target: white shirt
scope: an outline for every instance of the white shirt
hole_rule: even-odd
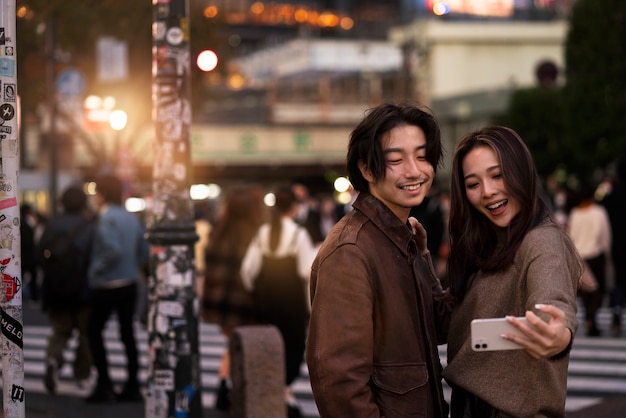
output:
[[[273,253],[276,257],[282,257],[290,255],[295,255],[299,275],[307,286],[310,278],[311,266],[317,252],[307,231],[292,220],[291,218],[283,217],[281,221],[282,225],[281,234],[277,248]],[[249,291],[254,290],[254,282],[260,271],[262,262],[263,255],[272,253],[269,248],[270,234],[270,224],[263,224],[256,235],[251,242],[242,261],[240,273],[244,287]]]
[[[585,259],[590,259],[598,256],[603,253],[608,254],[611,247],[611,234],[609,218],[605,208],[595,203],[583,208],[577,207],[570,212],[568,223],[568,232],[573,242],[581,257]]]

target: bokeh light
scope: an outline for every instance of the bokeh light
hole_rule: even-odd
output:
[[[210,50],[203,50],[198,56],[196,62],[199,69],[205,72],[208,72],[213,70],[217,67],[218,63],[218,56],[214,51]]]

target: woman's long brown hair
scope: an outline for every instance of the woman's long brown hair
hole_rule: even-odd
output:
[[[526,234],[546,217],[551,215],[532,156],[520,136],[512,129],[500,126],[490,126],[465,135],[456,147],[453,158],[451,174],[451,201],[449,227],[450,241],[450,255],[448,259],[448,275],[452,296],[461,301],[465,295],[468,279],[478,270],[493,272],[502,270],[511,264],[520,245]],[[508,227],[502,230],[474,208],[467,199],[462,164],[467,154],[476,147],[489,147],[495,152],[499,160],[504,183],[510,195],[519,202],[521,210],[512,220]]]

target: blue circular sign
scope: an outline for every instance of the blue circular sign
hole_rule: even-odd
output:
[[[74,69],[66,69],[59,74],[56,81],[56,87],[59,94],[65,97],[76,97],[83,94],[85,87],[85,78],[81,71]]]

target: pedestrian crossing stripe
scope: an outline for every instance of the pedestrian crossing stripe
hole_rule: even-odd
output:
[[[579,333],[575,338],[570,357],[566,411],[572,412],[600,402],[603,397],[626,393],[626,338],[590,338]],[[215,402],[215,392],[219,383],[217,374],[221,356],[226,347],[226,340],[216,325],[199,322],[199,344],[203,408],[212,408]],[[46,393],[43,381],[45,370],[44,362],[47,339],[51,331],[50,326],[33,326],[25,325],[23,338],[24,348],[24,386],[27,393]],[[108,322],[104,332],[104,339],[110,366],[111,376],[116,385],[121,386],[126,378],[124,347],[119,338],[118,323],[113,319]],[[78,387],[72,377],[71,366],[77,341],[74,336],[69,341],[64,354],[66,363],[60,372],[57,394],[84,398],[89,395],[95,383],[95,371],[89,380]],[[293,391],[301,406],[304,418],[319,417],[312,395],[306,366],[303,362],[300,377],[294,382]],[[144,327],[136,323],[135,334],[140,355],[139,362],[140,366],[139,379],[144,385],[147,380],[147,348],[148,334]],[[610,313],[605,308],[599,316],[599,323],[602,329],[607,330],[610,324]],[[442,345],[438,347],[442,365],[446,366],[446,346]],[[444,383],[444,396],[450,400],[450,388]]]
[[[215,403],[215,392],[219,384],[218,373],[221,356],[227,346],[225,337],[221,334],[217,325],[200,322],[199,327],[199,346],[203,408],[212,408]],[[24,325],[24,384],[27,393],[47,393],[42,380],[45,373],[45,353],[47,345],[47,339],[51,332],[50,326],[36,326]],[[114,318],[107,322],[103,334],[111,378],[115,385],[121,388],[126,376],[124,347],[120,340],[118,324]],[[59,372],[57,395],[84,397],[89,395],[95,385],[95,369],[90,379],[77,386],[72,376],[71,365],[74,359],[74,351],[77,345],[75,334],[68,342],[64,352],[65,364]],[[307,366],[303,363],[300,376],[291,387],[300,404],[303,418],[319,417],[311,392]],[[147,363],[148,334],[144,327],[135,323],[135,334],[139,356],[139,380],[144,386],[148,378]]]

